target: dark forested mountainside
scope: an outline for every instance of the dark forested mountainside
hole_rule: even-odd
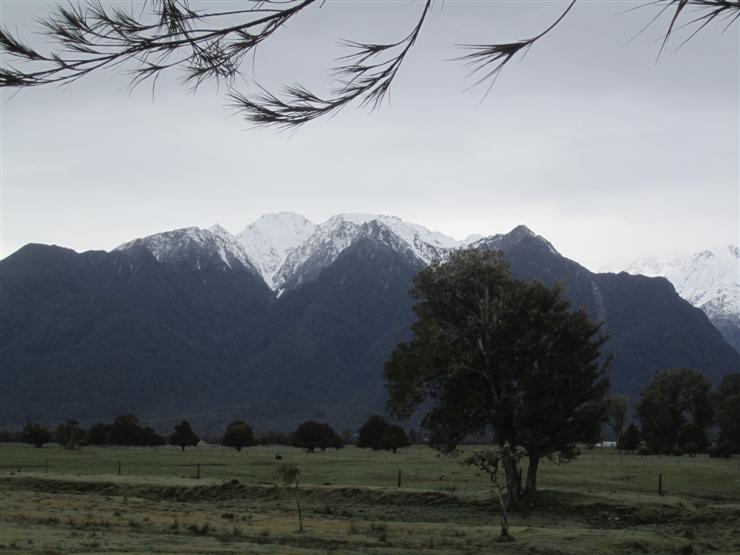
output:
[[[235,417],[247,419],[260,429],[288,429],[308,418],[328,421],[338,429],[357,428],[369,414],[382,412],[385,396],[382,380],[383,364],[397,342],[407,338],[413,318],[410,283],[423,263],[381,224],[360,235],[331,262],[314,271],[302,269],[308,278],[277,298],[253,266],[203,235],[193,240],[179,235],[176,252],[163,256],[159,246],[137,240],[114,251],[80,253],[53,246],[29,245],[0,262],[0,426],[21,424],[28,420],[54,421],[69,417],[90,421],[132,412],[162,427],[186,418],[203,429],[218,429]],[[584,307],[592,317],[604,321],[611,337],[604,350],[616,354],[611,372],[613,391],[636,397],[656,369],[677,366],[701,369],[716,383],[724,373],[740,368],[740,355],[725,342],[703,312],[681,299],[667,280],[625,274],[597,274],[560,255],[547,241],[521,226],[510,233],[480,240],[475,247],[503,250],[516,277],[563,284],[574,305]]]

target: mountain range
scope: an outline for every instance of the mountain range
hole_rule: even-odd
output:
[[[603,322],[611,335],[605,352],[616,355],[611,370],[613,391],[636,397],[657,368],[683,366],[702,369],[715,383],[727,372],[740,369],[740,355],[722,337],[704,312],[680,297],[667,278],[593,272],[560,254],[547,240],[521,225],[506,234],[457,240],[390,216],[341,214],[317,225],[299,215],[284,213],[263,216],[235,236],[219,226],[175,230],[133,240],[111,251],[77,252],[57,246],[29,244],[0,261],[0,380],[0,426],[16,426],[28,420],[54,421],[73,417],[85,423],[131,412],[163,429],[186,417],[202,430],[219,431],[229,419],[244,418],[260,430],[288,430],[306,418],[329,421],[339,429],[356,429],[368,415],[384,410],[383,364],[397,342],[408,338],[413,320],[412,301],[408,293],[414,275],[433,260],[444,259],[452,250],[466,247],[502,250],[516,277],[563,284],[572,303]]]

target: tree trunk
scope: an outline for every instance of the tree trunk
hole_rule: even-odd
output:
[[[514,539],[509,535],[508,520],[507,505],[508,503],[505,499],[503,495],[499,494],[499,498],[501,514],[501,529],[499,539],[499,541],[511,541]]]
[[[506,502],[507,508],[517,505],[519,503],[518,478],[518,472],[516,458],[511,454],[504,454],[502,461],[505,473],[506,487]]]
[[[538,466],[540,458],[539,455],[533,453],[529,455],[529,459],[526,483],[526,495],[530,498],[536,494],[537,488],[537,478]]]

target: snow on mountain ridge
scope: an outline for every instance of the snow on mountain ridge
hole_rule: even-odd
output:
[[[345,249],[359,237],[367,233],[367,225],[376,221],[398,238],[401,244],[395,246],[407,248],[416,257],[426,264],[434,260],[443,258],[453,249],[461,246],[462,242],[438,232],[434,232],[423,226],[406,222],[396,216],[355,213],[344,213],[333,216],[315,228],[314,233],[301,244],[297,246],[288,253],[283,264],[274,276],[272,285],[276,290],[281,291],[290,284],[295,286],[301,283],[320,268],[329,265]]]
[[[171,263],[187,258],[195,249],[196,253],[196,265],[200,269],[202,263],[201,254],[216,253],[227,268],[233,268],[234,264],[240,264],[256,274],[260,274],[258,270],[252,263],[244,250],[232,235],[218,224],[209,229],[203,229],[196,227],[188,227],[151,235],[124,243],[113,250],[118,251],[140,246],[146,248],[160,263]]]
[[[290,252],[306,241],[315,231],[317,226],[306,218],[298,214],[285,212],[263,215],[237,235],[237,239],[260,272],[268,286],[275,290],[277,285],[275,280],[278,272],[284,264]]]
[[[653,276],[663,276],[671,282],[681,297],[704,311],[710,317],[727,317],[740,320],[740,249],[734,245],[729,245],[723,248],[708,249],[683,257],[640,259],[628,266],[627,272]]]
[[[132,241],[117,248],[122,249],[139,244],[144,245],[159,261],[173,261],[196,248],[197,252],[212,249],[229,268],[235,260],[260,275],[268,286],[279,295],[285,290],[294,288],[315,278],[321,270],[331,264],[341,252],[362,237],[368,237],[385,244],[397,252],[417,259],[424,264],[446,259],[453,250],[469,246],[481,240],[481,235],[473,235],[461,241],[418,224],[407,222],[396,216],[360,213],[345,213],[336,215],[317,225],[299,214],[284,212],[263,215],[235,236],[217,223],[207,230],[193,227],[161,233]],[[519,226],[511,232],[511,236],[526,235],[536,236],[526,227]],[[509,235],[497,235],[487,239],[500,240]]]

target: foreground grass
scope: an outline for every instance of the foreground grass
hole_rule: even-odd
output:
[[[1,445],[0,454],[0,552],[35,553],[330,553],[499,553],[740,553],[740,459],[729,459],[618,456],[612,449],[587,451],[576,462],[567,465],[543,464],[540,481],[543,490],[535,505],[519,510],[511,518],[516,543],[496,544],[498,518],[487,478],[428,448],[414,447],[394,455],[355,449],[307,455],[291,448],[252,448],[246,454],[211,446],[182,453],[172,448],[145,449],[91,448],[71,452],[54,447],[39,449],[17,445]],[[297,535],[294,499],[289,491],[275,481],[276,454],[301,466],[304,477],[300,493],[306,521],[306,533]],[[662,473],[665,495],[657,496],[657,475]],[[402,469],[402,488],[396,487],[398,469]],[[200,464],[201,480],[193,479]]]

